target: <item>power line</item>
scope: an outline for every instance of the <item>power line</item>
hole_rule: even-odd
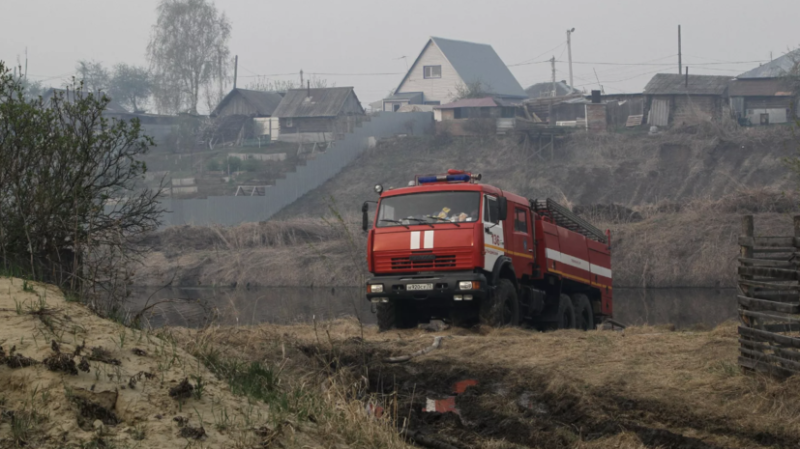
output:
[[[530,62],[536,60],[546,54],[550,52],[558,49],[561,47],[566,45],[566,40],[555,47],[551,49],[547,50],[533,58],[522,62],[509,65],[509,67],[516,66],[524,65],[542,63],[540,62]],[[545,61],[541,61],[548,63],[551,61],[549,60]],[[563,56],[563,51],[562,54]]]

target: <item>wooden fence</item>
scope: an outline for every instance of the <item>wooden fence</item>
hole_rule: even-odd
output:
[[[741,324],[738,329],[740,345],[738,363],[743,369],[763,372],[782,377],[800,373],[800,283],[800,216],[794,216],[794,237],[755,237],[753,215],[743,216],[742,235],[738,241],[741,248],[738,271],[738,282],[739,286],[738,301]]]

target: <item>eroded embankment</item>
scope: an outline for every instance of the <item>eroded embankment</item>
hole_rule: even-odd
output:
[[[323,391],[318,386],[327,378],[319,372],[299,367],[233,358],[234,348],[229,348],[212,359],[206,351],[199,360],[168,330],[149,331],[129,328],[97,316],[79,302],[68,302],[56,288],[11,278],[0,278],[0,448],[190,448],[333,447],[342,448],[407,447],[395,432],[359,413],[361,404],[344,397],[335,387]],[[299,380],[300,387],[288,381]]]
[[[659,328],[630,328],[623,332],[608,331],[539,333],[518,329],[492,330],[447,330],[434,334],[420,330],[393,331],[378,335],[374,328],[362,328],[353,320],[305,326],[261,326],[249,328],[216,328],[182,333],[181,341],[213,341],[221,347],[235,347],[244,356],[256,360],[302,360],[353,386],[352,396],[360,398],[367,412],[424,446],[442,448],[722,448],[791,447],[800,437],[797,379],[781,382],[741,373],[736,365],[737,346],[736,325],[728,324],[707,332],[673,332]],[[404,363],[387,363],[387,357],[412,353],[431,344],[434,335],[443,336],[441,347]]]

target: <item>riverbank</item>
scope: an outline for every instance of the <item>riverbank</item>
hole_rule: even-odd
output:
[[[366,239],[360,228],[360,217],[351,214],[340,220],[330,215],[326,218],[305,218],[245,224],[233,228],[184,226],[165,229],[151,236],[144,242],[153,248],[134,278],[134,284],[145,286],[225,286],[256,287],[360,286],[366,274]],[[792,215],[796,202],[794,197],[775,190],[763,188],[735,191],[717,200],[698,199],[628,208],[616,205],[599,205],[575,207],[583,216],[602,229],[610,229],[612,236],[612,266],[615,287],[648,288],[693,287],[735,288],[734,279],[741,215],[749,212],[756,215],[756,228],[765,235],[792,235]]]
[[[406,448],[410,440],[423,447],[479,447],[502,449],[537,447],[580,448],[747,448],[790,447],[800,438],[800,378],[778,381],[758,375],[743,374],[736,365],[738,343],[735,323],[726,323],[708,331],[674,331],[672,326],[629,327],[623,331],[561,331],[542,333],[520,329],[441,329],[434,333],[422,329],[400,330],[384,333],[353,318],[291,325],[219,326],[212,324],[200,329],[170,327],[157,330],[133,329],[96,316],[78,302],[67,302],[56,288],[3,277],[0,281],[0,386],[0,447],[151,447],[168,449],[212,447],[357,448]]]

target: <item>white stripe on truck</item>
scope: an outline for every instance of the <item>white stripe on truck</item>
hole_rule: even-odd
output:
[[[593,264],[589,262],[561,252],[548,248],[546,251],[546,257],[549,259],[577,268],[608,278],[612,278],[612,272],[610,269]]]

